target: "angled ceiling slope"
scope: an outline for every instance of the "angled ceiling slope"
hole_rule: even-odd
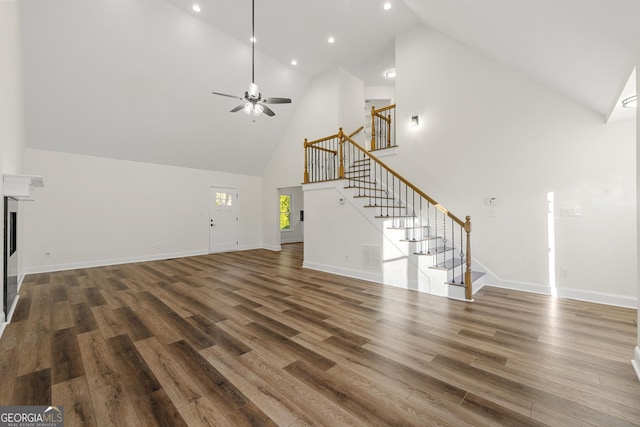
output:
[[[333,0],[311,1],[289,0],[255,0],[257,49],[284,65],[291,67],[291,59],[297,59],[296,69],[310,77],[314,77],[330,69],[340,66],[348,70],[353,69],[361,62],[376,56],[394,40],[395,35],[419,23],[414,13],[400,0]],[[166,0],[178,7],[245,43],[249,44],[251,0]],[[371,85],[390,83],[379,79],[364,82]],[[201,11],[195,14],[192,9],[194,2],[199,4]],[[387,1],[392,5],[387,11],[382,7]],[[330,36],[336,40],[332,45],[327,41]],[[256,74],[257,82],[262,78]]]
[[[254,118],[228,112],[236,104],[233,100],[212,95],[212,91],[224,88],[232,93],[244,93],[251,76],[251,47],[165,1],[153,0],[119,1],[105,0],[39,0],[21,2],[21,26],[26,142],[28,147],[104,157],[260,176],[291,118],[295,107],[280,108],[276,118]],[[287,95],[295,100],[302,98],[310,78],[256,51],[256,64],[263,93]],[[249,14],[242,18],[250,24]]]
[[[250,77],[250,0],[200,0],[202,13],[195,15],[191,0],[138,0],[134,2],[115,2],[111,0],[37,0],[21,2],[21,18],[27,146],[52,150],[253,175],[261,175],[311,78],[338,65],[357,75],[369,86],[389,84],[370,68],[391,62],[395,35],[420,23],[479,50],[593,109],[606,117],[610,115],[632,69],[635,52],[640,51],[640,0],[482,0],[390,0],[392,7],[385,12],[382,0],[329,0],[315,3],[296,0],[256,0],[256,79],[266,96],[276,94],[294,99],[292,107],[279,109],[276,120],[257,120],[227,113],[234,101],[212,96],[210,91],[223,90],[242,94]],[[326,40],[331,34],[337,41],[330,46]],[[299,65],[289,65],[295,57]]]
[[[635,0],[537,0],[533,1],[489,0],[404,0],[408,7],[416,13],[422,23],[450,37],[479,50],[591,108],[606,117],[610,115],[634,65],[636,52],[640,52],[640,26],[637,21],[640,14],[640,2]]]

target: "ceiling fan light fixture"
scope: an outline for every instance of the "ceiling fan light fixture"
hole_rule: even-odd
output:
[[[212,94],[230,98],[239,99],[245,103],[237,106],[230,110],[231,114],[241,110],[248,115],[252,114],[256,117],[263,113],[271,118],[276,113],[269,107],[265,104],[288,104],[292,102],[290,98],[273,97],[263,98],[255,81],[255,0],[251,1],[252,7],[251,9],[252,13],[251,64],[251,82],[248,91],[244,92],[243,96],[236,96],[218,92],[212,92]]]
[[[250,83],[248,93],[249,97],[258,98],[260,94],[259,91],[258,85],[254,83]]]
[[[627,108],[637,108],[637,95],[634,95],[622,100],[622,107]]]

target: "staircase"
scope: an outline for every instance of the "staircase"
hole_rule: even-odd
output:
[[[412,254],[425,259],[419,264],[445,273],[442,281],[450,286],[461,287],[461,292],[453,291],[448,294],[466,298],[465,287],[465,261],[464,244],[465,236],[462,229],[459,233],[460,241],[456,243],[455,221],[452,221],[447,231],[447,216],[427,200],[425,206],[420,206],[421,199],[417,201],[418,206],[413,205],[414,200],[404,200],[398,193],[407,193],[404,185],[397,184],[398,188],[394,192],[381,183],[381,177],[372,175],[377,168],[371,164],[375,161],[369,156],[346,163],[344,173],[346,182],[345,189],[349,189],[354,193],[353,197],[362,201],[363,207],[374,212],[375,218],[386,222],[386,228],[395,234],[398,241],[412,244]],[[471,271],[471,283],[482,277],[484,273]],[[387,172],[383,167],[382,172]]]
[[[351,138],[363,128],[350,135],[344,134],[341,128],[338,134],[310,142],[305,139],[305,183],[338,180],[344,181],[344,189],[354,197],[353,202],[363,208],[368,217],[380,224],[385,236],[394,240],[399,245],[406,245],[406,250],[420,270],[429,276],[429,281],[443,285],[433,293],[471,301],[473,297],[473,283],[482,277],[483,273],[471,271],[471,217],[461,220],[385,164],[377,157],[357,143]]]

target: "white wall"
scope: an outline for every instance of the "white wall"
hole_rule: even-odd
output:
[[[251,80],[251,49],[248,39],[239,40],[208,24],[202,19],[163,0],[116,1],[110,0],[48,0],[21,2],[24,68],[27,146],[34,148],[258,176],[262,175],[268,159],[279,140],[310,80],[291,66],[281,64],[257,50],[255,56],[256,80],[264,96],[292,97],[295,104],[272,106],[278,116],[253,119],[240,112],[233,114],[228,112],[241,101],[210,94],[214,91],[240,96],[246,91]]]
[[[360,126],[364,125],[365,119],[365,115],[364,108],[365,104],[364,87],[363,82],[351,74],[339,68],[339,102],[338,106],[339,113],[338,117],[339,123],[339,127],[342,127],[344,132],[349,134],[356,130]]]
[[[313,140],[337,133],[340,126],[345,126],[345,132],[350,132],[364,122],[363,107],[364,99],[362,82],[340,68],[335,68],[315,78],[311,83],[304,97],[295,104],[295,113],[285,132],[283,137],[269,161],[263,177],[263,244],[270,249],[279,250],[280,246],[278,188],[297,186],[304,181],[304,139]]]
[[[391,100],[392,105],[394,103],[395,95],[395,86],[366,86],[364,89],[364,93],[365,99],[387,99]]]
[[[636,108],[636,165],[640,164],[640,108]],[[635,349],[633,363],[637,375],[640,381],[640,328],[637,328],[637,345]],[[637,94],[640,90],[640,51],[638,51],[636,65],[636,88]],[[637,193],[636,200],[640,200],[640,175],[636,169],[636,189]],[[638,230],[640,230],[640,212],[636,203],[636,218]],[[638,298],[638,309],[636,317],[637,321],[637,324],[640,324],[640,298]],[[638,239],[637,253],[640,254],[640,239]],[[638,295],[640,295],[640,280],[637,281],[638,291]],[[640,261],[638,264],[638,278],[640,278]]]
[[[300,211],[304,209],[304,194],[301,186],[294,187],[278,188],[278,195],[291,195],[291,208],[290,229],[281,231],[280,234],[280,239],[281,243],[285,243],[304,242],[304,221],[300,221]]]
[[[364,278],[378,282],[384,282],[380,269],[374,270],[367,270],[363,268],[362,257],[362,245],[374,246],[382,248],[383,242],[379,229],[358,210],[352,200],[351,190],[342,189],[340,181],[327,183],[310,184],[304,188],[306,209],[305,216],[306,227],[304,266],[354,277]]]
[[[239,215],[240,231],[240,249],[260,247],[262,211],[261,178],[248,176],[55,152],[29,148],[26,152],[25,167],[27,172],[46,176],[46,187],[38,192],[36,201],[24,206],[25,222],[29,225],[24,234],[25,266],[28,272],[61,270],[73,268],[208,253],[209,186],[238,187],[240,195]]]
[[[547,225],[547,192],[556,192],[556,256],[558,294],[565,296],[631,306],[636,306],[637,286],[635,125],[632,121],[606,125],[602,116],[474,50],[425,27],[417,27],[398,36],[396,42],[396,90],[399,156],[387,160],[391,165],[458,216],[472,215],[473,254],[500,279],[500,285],[542,292],[549,292]],[[408,126],[409,116],[420,114],[421,126],[413,129]],[[498,205],[490,208],[484,205],[485,197],[498,197]],[[581,216],[560,216],[567,208],[576,209]]]
[[[18,12],[19,8],[18,1],[1,1],[0,6],[0,156],[0,174],[14,174],[22,172],[22,162],[24,147],[23,103],[22,88],[20,41],[19,22]],[[0,206],[0,223],[4,224],[4,208]],[[23,276],[22,259],[19,259],[19,276]],[[4,227],[0,227],[0,240],[4,243]],[[0,277],[4,277],[3,263],[0,263]],[[0,291],[0,307],[4,297]],[[3,190],[3,185],[0,179],[0,194]],[[0,323],[4,320],[0,313]],[[18,245],[22,246],[20,240]]]

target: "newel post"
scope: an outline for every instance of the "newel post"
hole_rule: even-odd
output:
[[[464,225],[464,229],[467,235],[466,242],[466,268],[464,280],[465,282],[465,297],[467,300],[471,300],[473,295],[472,288],[471,253],[471,220],[470,216],[466,216],[466,220]]]
[[[343,152],[344,138],[343,129],[339,127],[338,139],[339,137],[339,179],[343,179],[344,177],[344,157]]]
[[[371,136],[371,151],[374,151],[376,147],[375,146],[375,114],[376,114],[374,105],[373,107],[372,105],[371,114],[371,125],[372,129]]]
[[[307,138],[305,138],[304,143],[304,156],[305,154],[304,163],[304,182],[305,184],[309,183],[308,161],[308,149],[307,151],[308,143]]]

